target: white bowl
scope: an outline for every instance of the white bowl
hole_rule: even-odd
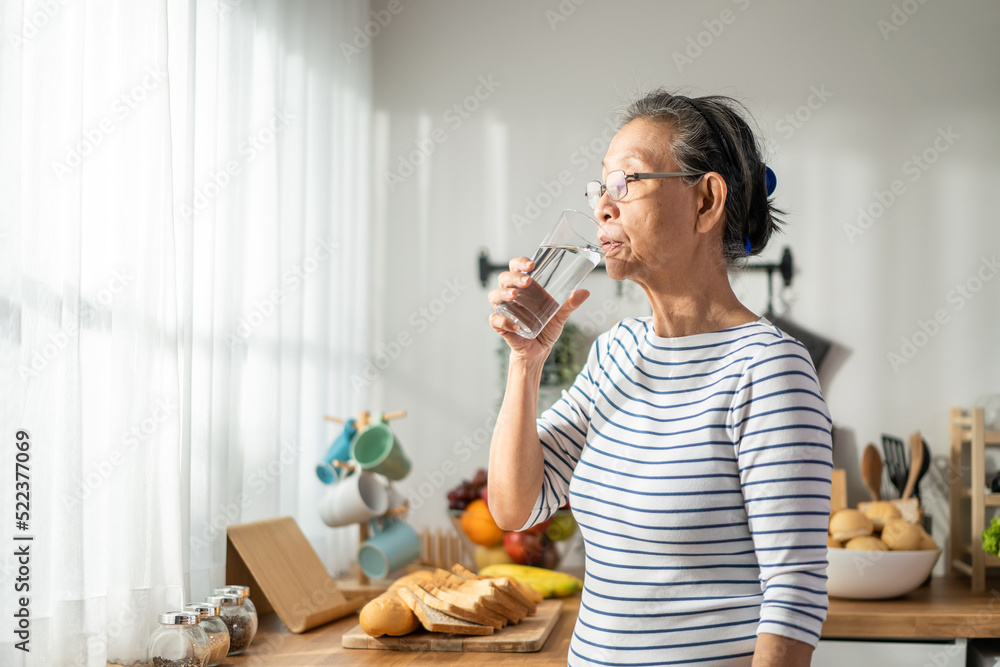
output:
[[[920,586],[927,578],[941,553],[940,549],[917,551],[868,551],[831,548],[828,552],[827,587],[829,596],[850,599],[886,599],[904,595]]]

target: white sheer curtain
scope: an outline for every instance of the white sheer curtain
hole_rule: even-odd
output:
[[[312,472],[317,456],[336,433],[321,420],[324,413],[349,415],[369,406],[349,382],[367,353],[368,164],[371,109],[371,50],[345,55],[341,48],[369,18],[367,2],[194,1],[124,2],[6,1],[0,4],[0,330],[4,376],[0,397],[0,616],[10,621],[17,610],[15,544],[30,543],[30,654],[14,648],[18,638],[8,629],[0,633],[0,665],[77,665],[140,662],[157,613],[178,607],[224,583],[225,525],[282,515],[294,515],[333,573],[345,568],[353,554],[357,536],[323,527],[315,510],[322,491]],[[30,435],[30,522],[23,532],[14,525],[15,434],[20,428]]]

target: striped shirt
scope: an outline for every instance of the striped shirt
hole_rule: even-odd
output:
[[[806,348],[763,319],[721,331],[676,338],[657,337],[649,318],[625,319],[595,341],[585,366],[570,389],[536,421],[545,459],[544,484],[525,528],[541,522],[569,500],[585,545],[585,584],[568,658],[569,665],[750,665],[758,632],[787,636],[816,646],[827,609],[826,548],[832,468],[831,420]]]

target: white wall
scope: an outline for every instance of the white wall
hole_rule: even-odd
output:
[[[496,262],[531,252],[561,207],[584,208],[583,183],[600,175],[608,117],[631,93],[662,85],[696,94],[726,93],[747,102],[772,146],[770,162],[778,176],[777,200],[789,211],[789,225],[764,257],[773,260],[789,244],[799,268],[790,296],[790,318],[838,343],[837,359],[820,375],[838,429],[835,457],[852,478],[851,502],[864,499],[856,470],[862,445],[886,432],[902,435],[921,428],[937,457],[947,452],[947,410],[1000,390],[1000,279],[982,261],[1000,254],[993,195],[1000,185],[1000,77],[1000,5],[990,1],[877,1],[768,3],[755,0],[700,2],[477,2],[426,0],[404,4],[370,44],[375,56],[375,244],[378,254],[371,271],[377,301],[374,345],[396,342],[374,384],[375,409],[410,411],[395,427],[416,462],[407,486],[416,493],[428,479],[439,484],[412,520],[417,524],[445,524],[445,490],[487,462],[490,416],[500,392],[498,340],[486,321],[491,308],[474,275],[476,254],[485,247]],[[617,299],[612,281],[594,274],[586,285],[594,294],[576,321],[588,326],[607,301],[609,321],[648,312],[642,293],[633,284]],[[914,356],[894,369],[889,360],[939,310],[948,319]],[[848,228],[897,179],[905,190],[868,228],[849,239]],[[763,313],[765,302],[762,274],[734,276],[734,285],[749,307]],[[434,150],[401,182],[387,182],[423,141]],[[955,285],[969,281],[981,288],[970,301],[948,296]],[[534,214],[526,200],[542,204],[537,223],[515,230],[516,215]],[[925,172],[912,172],[910,158],[928,150],[936,160]],[[552,201],[544,188],[563,172],[570,185]],[[700,40],[704,45],[691,62],[678,64],[674,56]],[[480,101],[470,99],[483,79],[500,83]],[[927,503],[942,526],[946,507],[942,496]],[[464,119],[447,110],[466,101],[477,108]],[[455,448],[465,437],[481,445],[477,452]],[[899,28],[883,36],[877,22],[892,26],[893,12]],[[938,133],[950,131],[958,138],[937,142]],[[592,144],[597,157],[587,158],[580,150]],[[994,279],[975,284],[977,270]],[[386,10],[388,3],[376,1],[372,11]]]

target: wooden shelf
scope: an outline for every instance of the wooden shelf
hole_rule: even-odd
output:
[[[1000,507],[1000,493],[991,493],[986,490],[985,450],[988,445],[1000,445],[1000,431],[986,431],[983,407],[976,407],[970,410],[952,408],[950,412],[950,470],[951,474],[950,495],[950,547],[948,560],[950,572],[970,576],[973,593],[984,592],[986,568],[1000,566],[1000,558],[986,554],[981,548],[981,535],[990,518],[986,508]],[[971,488],[962,484],[958,475],[967,452],[970,463]],[[963,534],[963,516],[966,511],[969,517],[969,532]]]
[[[995,446],[1000,445],[1000,431],[983,431],[983,443],[987,446]],[[971,434],[967,435],[963,434],[962,439],[962,443],[971,443]],[[959,424],[963,428],[970,428],[964,424]]]
[[[984,492],[983,497],[984,505],[989,507],[1000,506],[1000,493]],[[959,493],[961,498],[965,499],[973,497],[972,490],[970,487],[962,486]]]
[[[973,551],[973,546],[966,544],[961,547],[962,558],[953,561],[953,565],[960,563],[967,568],[971,567],[970,563],[963,557],[967,556],[971,558]],[[994,556],[989,554],[983,553],[984,560],[986,567],[1000,567],[1000,557]],[[977,544],[976,549],[980,548]]]

